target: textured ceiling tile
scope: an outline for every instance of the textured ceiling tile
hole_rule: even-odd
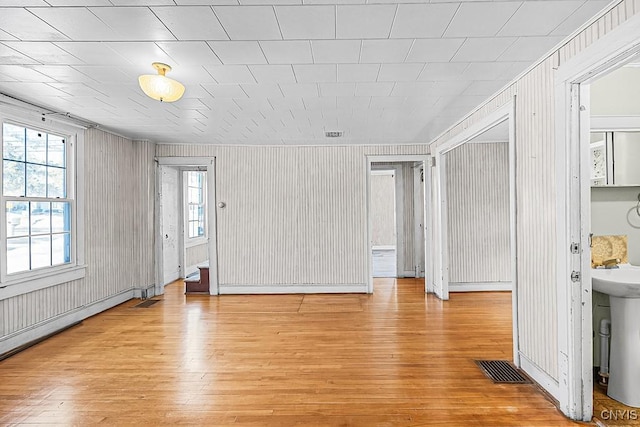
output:
[[[241,65],[223,65],[219,66],[210,66],[204,67],[219,84],[228,84],[235,83],[239,84],[244,83],[256,83],[247,66]]]
[[[359,62],[361,41],[359,40],[315,40],[311,42],[314,63],[350,63],[354,64]]]
[[[336,39],[345,39],[388,38],[389,36],[396,9],[394,5],[346,5],[337,7]]]
[[[43,64],[80,64],[82,61],[65,51],[61,49],[52,43],[46,42],[20,42],[8,41],[3,43],[7,46]]]
[[[337,82],[337,76],[336,65],[317,65],[294,65],[294,72],[299,83]]]
[[[338,64],[337,69],[337,78],[338,82],[376,82],[380,68],[380,64]]]
[[[308,64],[313,62],[313,59],[310,42],[308,41],[262,41],[260,44],[269,64]]]
[[[522,3],[518,2],[482,2],[462,3],[455,16],[444,34],[445,37],[464,37],[495,36],[517,10]]]
[[[281,89],[285,97],[299,98],[308,97],[315,97],[319,96],[318,86],[314,83],[299,83],[295,84],[280,84]]]
[[[211,41],[213,42],[208,42],[218,58],[226,65],[231,64],[266,64],[266,59],[260,46],[257,41]]]
[[[16,8],[3,10],[0,14],[0,29],[18,39],[26,41],[36,41],[40,40],[44,41],[63,40],[68,39],[65,35],[55,29],[25,9],[20,9]]]
[[[458,3],[444,3],[440,4],[399,4],[391,35],[392,38],[436,38],[441,37],[459,7]]]
[[[463,45],[460,48],[452,60],[454,62],[488,62],[497,60],[516,40],[516,38],[506,37],[504,38],[475,38],[467,39]]]
[[[284,39],[331,39],[335,38],[335,6],[276,6],[275,11],[282,33]]]
[[[399,63],[404,62],[406,57],[414,42],[412,39],[401,40],[391,39],[392,40],[362,40],[362,52],[360,60],[361,63]]]
[[[160,42],[156,43],[165,53],[171,57],[173,64],[188,66],[213,65],[222,65],[221,61],[214,53],[208,44],[203,41],[171,41],[169,42]]]
[[[422,70],[425,64],[417,63],[411,63],[409,64],[382,64],[378,78],[378,81],[415,81]]]
[[[556,27],[572,14],[584,1],[565,1],[549,0],[547,1],[539,1],[525,2],[504,26],[500,31],[498,35],[505,36],[542,36],[547,35],[553,31]]]
[[[69,38],[76,41],[97,41],[122,40],[121,36],[86,8],[65,7],[59,8],[35,8],[29,9],[29,11]]]
[[[282,38],[273,8],[266,6],[216,6],[214,9],[216,14],[231,40],[277,40]]]
[[[408,55],[406,62],[446,62],[450,61],[463,44],[466,39],[458,38],[454,38],[450,39],[423,39],[415,40]]]
[[[120,39],[137,40],[175,40],[174,36],[152,12],[149,8],[143,7],[114,7],[108,8],[102,7],[90,8],[91,13],[92,13],[114,30]]]
[[[252,65],[248,67],[258,83],[295,83],[295,76],[291,65]]]
[[[213,11],[210,7],[202,6],[195,6],[191,7],[181,6],[175,6],[171,7],[156,7],[152,8],[154,13],[164,24],[178,40],[227,40],[228,37]]]

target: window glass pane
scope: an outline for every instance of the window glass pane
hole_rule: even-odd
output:
[[[26,167],[26,184],[27,182],[26,195],[28,197],[46,197],[46,181],[47,167],[39,165],[27,164]]]
[[[193,187],[197,187],[198,185],[199,180],[198,179],[198,173],[196,172],[188,172],[188,186]]]
[[[200,195],[201,193],[199,189],[190,187],[188,191],[189,193],[189,203],[200,203]]]
[[[50,202],[31,202],[31,234],[40,234],[51,233]]]
[[[7,238],[7,273],[10,274],[29,270],[29,237],[25,237],[21,238]]]
[[[198,226],[197,231],[197,236],[204,236],[204,226],[203,228],[204,223],[200,221],[200,222],[197,223]]]
[[[26,134],[26,148],[27,162],[32,163],[46,164],[47,149],[46,144],[46,133],[29,129],[27,129]]]
[[[71,216],[70,203],[66,202],[51,203],[51,225],[53,233],[66,232],[70,231]]]
[[[58,234],[52,235],[52,265],[58,265],[68,263],[70,262],[70,236],[67,232],[63,234]]]
[[[3,165],[3,194],[6,196],[25,196],[25,164],[17,162],[4,160]]]
[[[3,126],[3,158],[8,159],[24,161],[25,159],[25,128],[5,123]]]
[[[48,155],[47,164],[51,166],[56,166],[65,167],[65,158],[66,156],[64,138],[60,136],[48,134]]]
[[[66,198],[65,189],[65,169],[60,168],[56,167],[48,167],[47,170],[48,176],[47,183],[48,187],[47,192],[47,197],[52,198]]]
[[[33,269],[51,266],[51,238],[50,234],[45,236],[39,236],[31,238],[31,268]]]
[[[16,202],[10,201],[6,203],[7,233],[8,237],[28,236],[29,230],[29,202]]]

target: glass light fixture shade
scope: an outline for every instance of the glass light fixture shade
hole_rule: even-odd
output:
[[[179,100],[183,95],[185,91],[185,87],[179,82],[165,76],[166,72],[171,70],[171,67],[165,64],[159,63],[155,63],[151,64],[158,70],[158,75],[143,75],[139,76],[139,85],[146,95],[162,102],[173,102]]]

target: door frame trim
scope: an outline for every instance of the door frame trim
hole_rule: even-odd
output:
[[[366,273],[367,281],[367,293],[373,293],[373,281],[372,258],[372,224],[370,208],[371,200],[371,178],[372,163],[416,162],[423,162],[425,169],[430,161],[430,155],[427,154],[423,155],[365,155],[366,193],[366,206],[367,226],[365,238],[365,246],[367,253]],[[425,232],[425,266],[428,267],[431,242],[427,237]],[[424,200],[425,208],[425,218],[428,210],[430,212],[431,206],[427,197],[428,194],[426,185],[428,180],[425,173],[425,196]],[[425,274],[425,294],[430,288],[430,284],[429,275]],[[396,205],[396,213],[399,209]],[[395,181],[397,186],[398,180]]]
[[[209,295],[219,295],[219,289],[218,258],[217,247],[217,205],[215,179],[215,157],[156,157],[156,170],[161,166],[172,166],[189,167],[193,166],[202,167],[206,167],[207,177],[207,211],[209,270],[209,277],[210,281],[209,290]],[[155,201],[156,217],[156,284],[161,288],[159,293],[164,293],[164,286],[160,285],[162,274],[162,230],[160,229],[161,205],[160,201],[161,197],[160,186],[158,186],[158,179],[156,179],[157,188]]]

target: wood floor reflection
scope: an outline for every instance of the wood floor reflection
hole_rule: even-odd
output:
[[[488,380],[474,364],[475,359],[511,359],[511,297],[509,293],[454,294],[447,303],[425,295],[423,280],[376,279],[374,295],[341,295],[185,296],[180,281],[167,287],[162,301],[148,308],[133,308],[139,301],[133,300],[116,307],[0,363],[0,425],[25,424],[71,425],[144,425],[361,426],[555,426],[572,425],[534,385],[497,385]]]

